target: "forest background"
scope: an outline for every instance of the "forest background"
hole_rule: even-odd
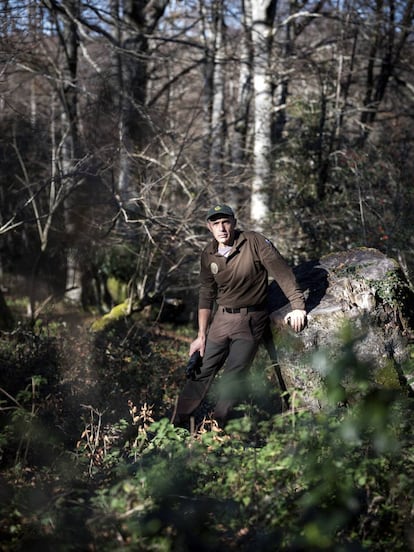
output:
[[[63,296],[85,307],[104,305],[104,286],[111,275],[130,284],[129,292],[140,299],[192,290],[198,255],[207,238],[204,226],[205,211],[215,201],[225,201],[235,208],[241,225],[266,231],[292,263],[333,251],[361,245],[377,247],[398,260],[410,276],[414,261],[412,254],[413,133],[412,2],[315,2],[163,2],[5,2],[2,7],[1,182],[0,191],[1,272],[18,276],[32,304],[51,295]]]
[[[413,1],[351,0],[345,2],[252,0],[239,1],[119,0],[82,2],[78,0],[21,2],[17,0],[0,2],[1,46],[0,139],[0,317],[3,330],[16,331],[16,312],[31,325],[19,330],[22,349],[15,348],[13,332],[7,334],[9,351],[3,354],[3,379],[10,382],[11,366],[19,366],[21,379],[6,391],[15,401],[3,408],[33,414],[35,400],[45,404],[38,396],[38,358],[51,358],[50,326],[45,334],[43,323],[57,314],[60,305],[95,316],[124,303],[126,310],[143,312],[154,304],[156,321],[194,322],[199,253],[206,243],[205,212],[211,204],[223,200],[235,208],[240,226],[265,231],[292,265],[335,251],[360,246],[374,247],[398,260],[409,283],[413,274],[413,142],[414,90]],[[10,546],[17,546],[11,535],[50,538],[52,524],[19,512],[25,500],[6,493],[5,504],[13,496],[19,505],[2,525]],[[126,541],[149,534],[171,542],[171,524],[180,535],[178,520],[158,524],[158,530],[133,526],[118,533],[134,500],[147,505],[148,496],[131,498],[126,490],[111,537]],[[6,417],[2,437],[15,453],[6,465],[28,466],[33,444],[33,432]],[[99,344],[108,382],[118,377],[108,366],[112,354],[130,358],[148,349],[148,342],[128,327],[119,342]],[[317,515],[301,538],[313,546],[330,546],[342,522],[337,518],[324,530]],[[90,472],[105,448],[103,442],[90,440],[98,412],[90,408],[91,419],[82,435]],[[408,506],[398,523],[398,535],[388,536],[395,549],[407,547],[405,525],[411,514]],[[289,547],[305,526],[292,522]],[[352,511],[347,486],[339,513]],[[252,514],[244,489],[239,497],[246,510],[242,523]],[[71,378],[80,376],[81,346],[73,345],[79,348]],[[367,521],[359,524],[358,538],[369,533]],[[290,511],[287,486],[285,509],[280,505],[280,517]],[[265,523],[266,515],[255,510],[255,523]],[[232,533],[234,543],[244,535],[240,527]],[[178,437],[171,428],[160,427],[173,440]],[[378,506],[366,498],[371,516]],[[149,396],[161,393],[151,381]],[[159,378],[165,354],[153,376]],[[93,540],[89,526],[82,538]],[[97,540],[106,532],[99,526]],[[79,495],[76,504],[84,516]],[[16,397],[24,389],[26,399]],[[52,507],[59,510],[57,497]]]

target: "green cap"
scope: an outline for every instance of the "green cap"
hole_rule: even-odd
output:
[[[226,216],[234,218],[234,213],[231,207],[225,204],[219,204],[210,208],[207,214],[207,220],[209,220],[218,215]]]

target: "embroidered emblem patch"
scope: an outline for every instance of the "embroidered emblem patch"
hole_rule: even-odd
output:
[[[211,273],[215,275],[216,274],[218,273],[218,265],[214,262],[212,262],[210,266],[211,272]]]

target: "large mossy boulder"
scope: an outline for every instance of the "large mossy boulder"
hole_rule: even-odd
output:
[[[322,405],[324,375],[329,368],[325,365],[327,357],[333,364],[343,353],[345,332],[353,337],[352,354],[347,362],[369,366],[373,385],[405,389],[410,392],[409,379],[404,371],[409,359],[409,342],[412,334],[414,315],[414,294],[408,284],[398,263],[375,249],[359,248],[327,255],[317,261],[303,263],[295,268],[295,274],[305,294],[308,317],[307,327],[296,335],[280,323],[289,309],[286,299],[274,282],[270,287],[270,296],[272,319],[276,326],[275,337],[280,365],[287,387],[299,398],[299,402],[313,409],[319,409]],[[351,372],[356,366],[349,366]]]

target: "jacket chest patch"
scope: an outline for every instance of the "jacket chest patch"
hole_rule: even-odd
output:
[[[219,269],[218,265],[214,262],[213,261],[210,265],[210,269],[212,274],[215,275],[217,274]]]

